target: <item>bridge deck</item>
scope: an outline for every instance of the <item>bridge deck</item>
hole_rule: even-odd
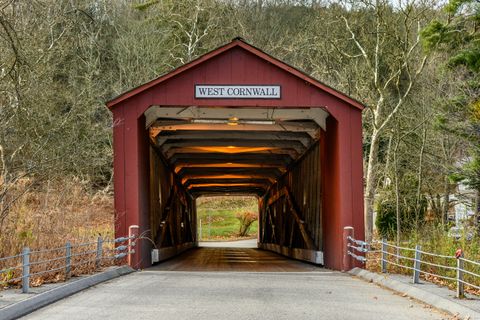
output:
[[[228,271],[251,272],[299,272],[322,271],[323,268],[310,264],[286,258],[280,255],[270,252],[254,248],[213,247],[199,247],[188,251],[176,257],[164,262],[158,264],[149,269],[155,270],[168,271]]]
[[[410,320],[414,319],[431,320],[448,319],[447,315],[440,313],[417,302],[348,275],[323,269],[319,272],[294,272],[266,273],[244,272],[181,272],[159,271],[149,269],[109,281],[62,300],[27,316],[23,320],[85,320],[139,320],[143,319],[186,320],[194,319],[199,320],[225,319],[246,320],[288,320],[292,319],[313,320],[323,319],[354,320],[386,319],[391,320]]]

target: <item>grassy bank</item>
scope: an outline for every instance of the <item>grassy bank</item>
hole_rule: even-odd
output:
[[[422,254],[421,260],[426,262],[422,263],[420,269],[425,272],[420,275],[421,279],[441,285],[446,286],[455,291],[456,286],[456,281],[447,278],[456,279],[456,273],[457,261],[455,258],[455,253],[458,249],[462,250],[465,258],[476,262],[480,262],[480,239],[477,235],[470,239],[464,236],[459,239],[448,236],[448,232],[440,225],[437,226],[428,224],[417,230],[412,232],[399,243],[400,247],[405,248],[397,250],[392,247],[386,249],[391,253],[387,257],[388,263],[387,268],[388,272],[408,275],[412,275],[412,270],[405,267],[401,267],[395,264],[397,264],[413,268],[414,250],[416,245],[421,245],[420,250],[431,254]],[[366,256],[371,261],[367,263],[367,268],[376,272],[380,272],[381,268],[380,260],[381,258],[380,253],[376,252]],[[473,273],[480,274],[480,266],[474,263],[465,262],[464,269]],[[465,273],[464,280],[476,286],[480,286],[480,279],[470,274]],[[480,295],[480,290],[473,287],[466,286],[466,292],[471,294]],[[375,250],[380,250],[380,245],[375,244],[372,249]],[[396,240],[388,241],[393,245],[397,245]],[[399,255],[399,258],[393,255]]]
[[[258,212],[258,203],[256,197],[206,197],[197,199],[197,217],[199,225],[201,220],[201,230],[202,235],[201,240],[228,240],[241,239],[238,235],[240,228],[240,221],[237,219],[236,214],[247,212]],[[246,238],[256,237],[258,230],[258,221],[254,221],[250,228]]]

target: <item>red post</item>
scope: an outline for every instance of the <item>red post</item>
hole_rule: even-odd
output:
[[[129,266],[135,269],[139,267],[138,265],[138,261],[139,261],[138,255],[141,254],[140,250],[140,246],[139,239],[137,238],[139,235],[139,226],[137,225],[131,225],[129,228],[129,232],[128,237],[130,238],[128,241],[129,248],[127,249],[130,251],[134,251],[134,253],[128,255],[128,260],[127,258],[128,264]],[[133,243],[135,243],[135,246],[132,246]]]
[[[343,272],[348,271],[352,269],[352,258],[348,253],[348,244],[349,242],[348,237],[350,237],[354,238],[354,228],[350,226],[346,226],[343,230],[343,253],[342,270]]]

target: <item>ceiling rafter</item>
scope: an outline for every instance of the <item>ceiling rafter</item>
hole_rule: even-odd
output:
[[[169,130],[167,131],[163,131],[157,136],[156,141],[158,146],[162,146],[169,143],[171,141],[192,141],[205,140],[207,141],[231,139],[233,146],[235,141],[282,141],[286,142],[289,141],[300,142],[306,149],[312,144],[313,140],[307,133],[301,132],[275,131],[231,131],[227,132],[220,130],[205,131],[187,130]]]
[[[280,177],[284,174],[289,166],[303,155],[321,136],[328,113],[319,108],[238,108],[184,107],[158,107],[154,106],[145,112],[147,126],[152,142],[170,165],[187,191],[193,196],[209,194],[249,194],[262,195]]]

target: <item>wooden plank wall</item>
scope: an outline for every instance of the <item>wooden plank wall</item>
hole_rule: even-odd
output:
[[[291,248],[310,249],[304,233],[308,233],[315,246],[314,250],[323,250],[322,236],[322,205],[320,145],[318,141],[311,149],[288,170],[272,187],[260,201],[259,205],[260,211],[259,224],[259,238],[261,243],[270,243]],[[299,219],[303,226],[303,231],[299,225]]]
[[[150,225],[152,238],[156,244],[157,248],[173,247],[196,241],[196,215],[195,200],[185,192],[183,188],[177,180],[175,175],[166,164],[161,157],[159,153],[154,147],[150,146]]]

